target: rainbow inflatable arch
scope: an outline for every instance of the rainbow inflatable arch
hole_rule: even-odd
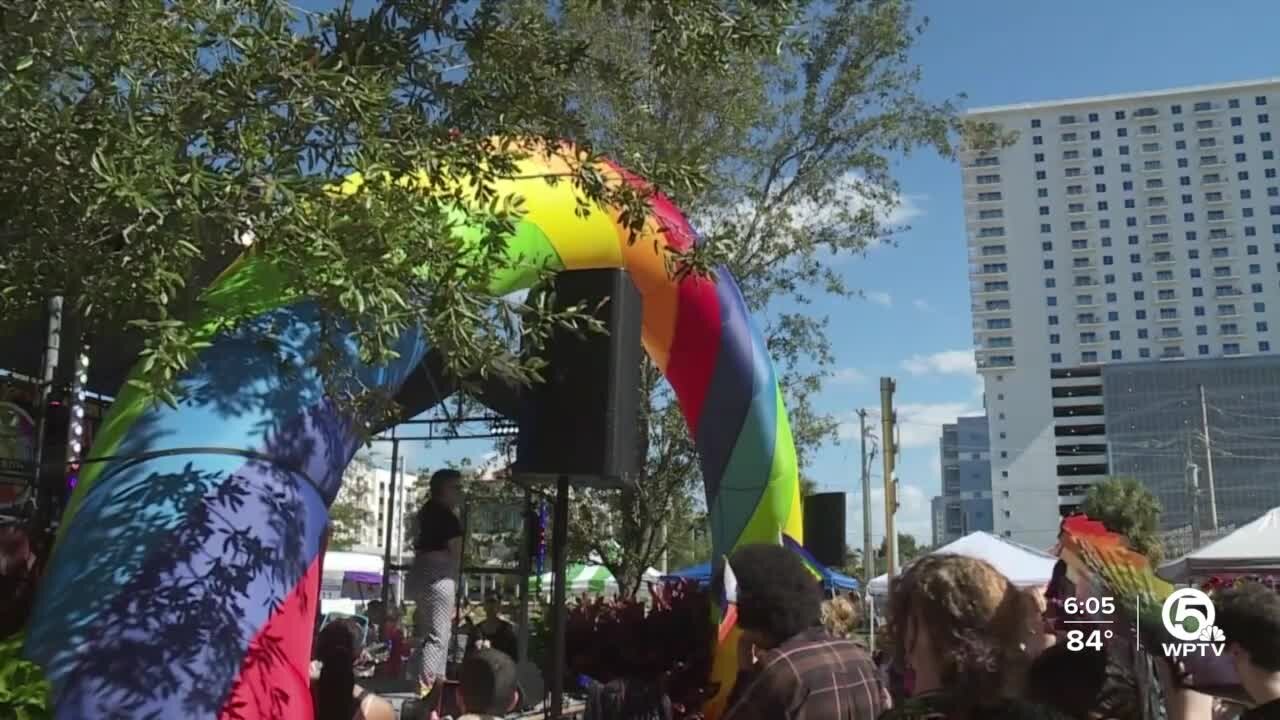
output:
[[[117,458],[86,468],[71,498],[26,637],[25,654],[46,669],[58,718],[311,719],[307,671],[318,599],[322,536],[345,469],[363,438],[326,396],[316,366],[324,317],[315,302],[288,297],[281,273],[250,250],[207,289],[199,323],[206,346],[180,381],[183,399],[176,408],[161,404],[130,386],[122,389],[99,433],[90,456]],[[643,232],[633,243],[616,210],[593,203],[585,217],[578,209],[583,199],[567,181],[549,185],[542,177],[570,172],[579,155],[570,148],[529,153],[513,177],[497,182],[498,193],[523,195],[525,212],[508,242],[509,257],[559,270],[625,268],[643,297],[643,345],[673,387],[699,451],[716,553],[727,553],[740,544],[802,537],[802,520],[795,451],[778,381],[763,341],[729,272],[673,280],[666,267],[667,249],[686,250],[698,240],[686,217],[664,196],[653,194]],[[351,342],[347,362],[363,384],[395,392],[428,350],[423,333],[410,330],[399,341],[397,361],[377,368],[360,364]],[[707,710],[718,715],[736,670],[736,631],[720,640],[713,675],[722,692]],[[492,280],[494,293],[522,290],[536,274],[516,269]],[[644,183],[610,162],[596,168],[614,183]],[[359,193],[359,178],[345,184],[346,194]]]

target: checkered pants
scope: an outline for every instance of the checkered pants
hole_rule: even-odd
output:
[[[418,618],[424,623],[424,627],[416,630],[419,642],[414,661],[411,665],[416,673],[420,694],[424,694],[445,677],[456,598],[456,582],[453,576],[426,581],[417,599],[419,609]]]

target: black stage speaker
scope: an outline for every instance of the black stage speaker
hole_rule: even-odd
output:
[[[554,281],[555,307],[560,310],[583,305],[588,313],[607,298],[596,314],[609,333],[557,329],[548,340],[544,355],[549,365],[543,370],[544,382],[529,389],[520,419],[514,475],[545,482],[567,475],[572,484],[614,488],[637,480],[640,459],[637,420],[641,399],[641,328],[640,297],[629,276],[619,269],[561,272]]]
[[[804,498],[803,512],[804,534],[804,546],[819,563],[829,567],[839,567],[844,564],[846,549],[846,494],[838,492],[812,494]]]

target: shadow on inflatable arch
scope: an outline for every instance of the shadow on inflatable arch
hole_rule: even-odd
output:
[[[342,474],[363,439],[325,395],[316,365],[323,319],[315,302],[287,299],[281,274],[249,250],[205,291],[199,324],[210,341],[180,380],[182,402],[171,408],[129,386],[122,390],[98,434],[91,457],[115,458],[86,468],[69,502],[25,638],[25,655],[43,668],[51,683],[56,718],[311,719],[308,668],[316,610],[322,538]],[[556,270],[624,268],[642,295],[643,345],[673,387],[699,452],[716,557],[746,542],[779,542],[780,532],[801,539],[801,511],[794,446],[774,369],[733,278],[724,269],[675,281],[668,272],[665,248],[688,249],[697,239],[688,221],[667,198],[653,194],[643,232],[633,243],[616,210],[595,205],[585,215],[577,210],[583,199],[568,181],[550,184],[542,177],[569,172],[578,154],[567,148],[529,153],[516,176],[496,182],[498,193],[523,195],[525,212],[507,244],[512,267],[491,282],[496,295],[521,289],[535,279],[530,263]],[[361,365],[348,342],[350,368],[364,384],[395,394],[425,359],[428,349],[421,331],[409,331],[398,341],[399,360],[378,368]],[[713,674],[721,693],[707,708],[711,716],[719,715],[736,671],[736,630],[717,648]],[[615,183],[644,181],[607,162],[598,169]],[[359,193],[359,177],[345,182],[344,194]],[[251,318],[226,329],[225,317]]]

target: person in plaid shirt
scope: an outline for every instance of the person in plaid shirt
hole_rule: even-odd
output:
[[[731,695],[726,720],[873,720],[881,713],[881,686],[874,664],[864,649],[850,640],[833,637],[821,624],[822,587],[793,551],[774,545],[747,545],[736,551],[728,561],[737,582],[736,592],[738,625],[742,632],[739,649],[741,670]]]

